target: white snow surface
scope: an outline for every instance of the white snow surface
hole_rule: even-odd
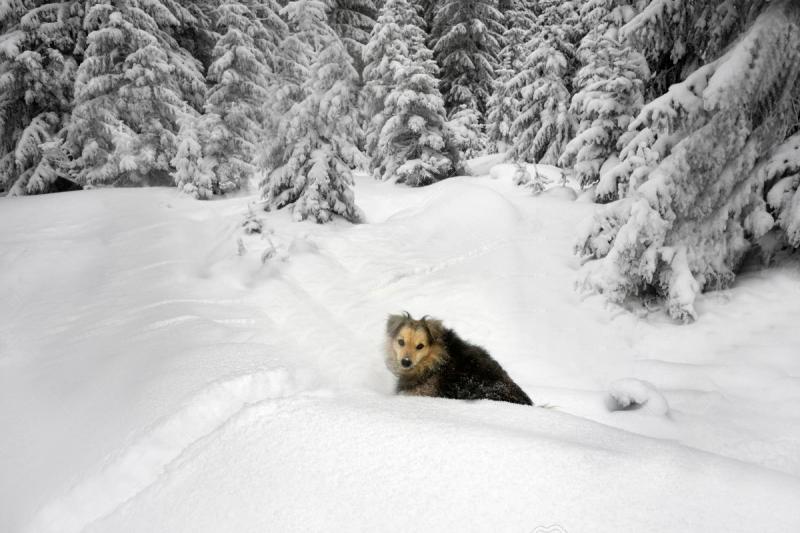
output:
[[[294,223],[289,212],[260,213],[265,233],[246,236],[240,227],[253,196],[202,203],[163,188],[97,190],[0,200],[0,530],[13,532],[514,531],[800,531],[800,343],[800,271],[791,264],[743,275],[731,289],[697,297],[698,322],[676,325],[660,310],[631,312],[574,291],[580,265],[572,253],[578,227],[598,207],[562,193],[534,196],[512,185],[509,169],[492,172],[487,159],[483,176],[455,178],[425,188],[410,189],[357,176],[355,193],[367,220],[363,225]],[[394,396],[393,379],[383,364],[382,345],[386,315],[404,310],[438,317],[464,337],[487,348],[540,407]]]

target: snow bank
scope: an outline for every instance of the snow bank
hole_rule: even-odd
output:
[[[190,446],[217,430],[236,414],[250,405],[285,396],[292,390],[292,378],[283,368],[229,378],[209,386],[174,414],[159,422],[135,442],[129,444],[119,456],[110,458],[100,472],[76,485],[63,497],[44,507],[31,527],[35,531],[79,532],[87,525],[106,515],[144,490],[166,473],[166,467],[181,456]]]
[[[334,531],[354,529],[369,531],[529,531],[539,525],[559,524],[567,531],[673,531],[677,530],[744,531],[743,524],[763,524],[767,530],[788,530],[800,517],[795,511],[775,517],[772,512],[792,510],[800,493],[795,479],[704,454],[622,432],[555,411],[517,406],[411,398],[391,398],[362,394],[345,394],[334,397],[306,398],[253,407],[232,420],[210,442],[187,457],[143,495],[87,529],[93,532],[116,531]]]
[[[0,303],[0,518],[8,531],[89,531],[530,530],[555,524],[567,531],[794,530],[800,526],[800,424],[795,403],[800,391],[795,321],[800,309],[800,275],[790,266],[740,277],[735,289],[698,296],[696,305],[704,320],[681,328],[660,315],[609,308],[600,297],[581,297],[573,287],[579,264],[571,252],[576,230],[597,206],[547,195],[533,196],[504,178],[458,177],[423,189],[407,189],[357,176],[356,199],[369,223],[361,225],[293,223],[289,212],[256,213],[262,233],[245,234],[241,225],[252,197],[200,203],[165,189],[105,190],[0,200]],[[467,338],[488,348],[520,386],[544,409],[496,403],[396,397],[380,351],[386,314],[399,311],[438,316]],[[608,411],[609,395],[617,405],[642,405],[640,409]],[[276,252],[262,263],[265,249]]]

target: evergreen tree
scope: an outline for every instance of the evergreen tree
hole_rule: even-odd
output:
[[[444,105],[438,89],[437,67],[425,42],[425,35],[421,27],[423,23],[414,6],[406,0],[387,0],[365,50],[365,92],[369,95],[370,107],[374,114],[367,137],[367,143],[370,166],[376,178],[386,180],[392,179],[413,186],[425,185],[451,175],[457,150],[445,119]]]
[[[350,56],[339,38],[327,23],[326,5],[316,0],[294,0],[283,9],[292,31],[302,34],[303,38],[297,42],[303,46],[299,59],[308,65],[309,76],[301,86],[303,98],[292,106],[281,118],[274,136],[268,146],[262,162],[267,175],[262,183],[262,193],[267,202],[267,208],[280,208],[291,205],[295,220],[312,219],[319,223],[329,222],[335,214],[351,221],[359,221],[360,213],[354,203],[351,169],[360,164],[363,157],[355,145],[359,132],[356,101],[358,77]]]
[[[219,0],[193,0],[182,2],[186,7],[184,23],[174,30],[174,37],[181,49],[185,50],[202,64],[202,71],[206,72],[212,61],[212,53],[219,36],[215,30],[217,25]]]
[[[408,2],[401,4],[395,2],[390,5],[384,4],[377,21],[363,50],[362,60],[364,64],[363,79],[365,84],[362,93],[362,98],[366,111],[367,122],[365,130],[365,150],[372,170],[379,166],[382,154],[378,147],[380,133],[388,117],[386,113],[385,100],[388,95],[397,85],[396,75],[398,69],[403,67],[410,56],[412,48],[420,45],[412,40],[415,38],[424,40],[424,34],[414,31],[410,24],[420,21],[414,9]]]
[[[457,108],[452,110],[446,124],[446,128],[451,134],[453,149],[464,158],[472,158],[481,155],[485,150],[487,143],[487,139],[482,122],[481,117],[477,111],[465,105],[462,105]]]
[[[219,191],[219,180],[209,159],[203,155],[203,146],[209,144],[209,139],[218,136],[221,132],[212,130],[213,126],[219,128],[223,123],[218,116],[204,115],[187,115],[181,121],[181,126],[178,137],[179,141],[176,154],[171,163],[175,169],[173,176],[178,189],[199,199],[210,199],[216,190]]]
[[[617,160],[617,142],[642,107],[645,83],[650,75],[645,57],[620,41],[618,35],[620,27],[633,12],[625,6],[615,6],[619,0],[591,0],[582,6],[580,15],[585,24],[592,28],[582,40],[576,56],[581,66],[573,81],[573,90],[577,91],[572,98],[570,112],[577,120],[577,135],[567,144],[558,164],[563,168],[573,167],[582,186],[587,187],[597,182],[603,166],[613,166]]]
[[[197,33],[200,39],[214,38],[213,34],[207,35],[203,24],[209,20],[195,18],[194,13],[204,14],[201,8],[208,2],[213,0],[144,0],[127,0],[131,6],[150,14],[157,27],[156,36],[161,42],[169,64],[173,69],[173,76],[180,98],[195,110],[202,111],[206,97],[206,87],[203,63],[187,49],[178,42],[178,38],[185,40],[186,34]],[[207,49],[209,41],[192,42],[192,49],[203,55]]]
[[[505,30],[503,23],[504,19],[502,14],[497,8],[497,0],[442,0],[436,7],[431,32],[431,47],[440,70],[441,88],[446,110],[450,114],[464,106],[478,112],[483,119],[498,64],[498,57],[501,47],[501,36]]]
[[[597,217],[577,250],[589,260],[586,285],[616,301],[652,289],[666,299],[671,316],[688,321],[696,316],[694,301],[698,291],[729,286],[741,261],[752,246],[775,227],[773,212],[778,215],[778,227],[789,232],[787,242],[794,242],[787,192],[792,186],[776,189],[777,183],[764,183],[791,172],[792,164],[774,165],[774,154],[794,153],[793,141],[781,146],[786,131],[798,122],[793,100],[800,92],[800,6],[792,0],[770,2],[743,35],[722,55],[694,71],[664,95],[647,104],[629,128],[635,133],[622,152],[622,163],[634,170],[626,177],[621,173],[615,189],[622,199],[604,208]],[[714,28],[705,21],[691,20],[691,27]],[[643,21],[635,19],[630,24],[645,28]],[[766,204],[764,194],[765,185],[770,187]],[[766,154],[766,163],[760,164],[759,159]],[[654,16],[646,10],[640,16]]]
[[[374,0],[333,0],[333,6],[330,11],[330,25],[340,38],[353,59],[355,67],[360,73],[363,68],[362,61],[364,47],[368,40],[377,16],[377,10]]]
[[[731,42],[746,29],[763,10],[770,0],[705,0],[701,2],[693,0],[649,0],[631,21],[621,29],[622,38],[646,56],[654,75],[648,85],[650,98],[664,94],[671,85],[682,81],[696,68],[717,58]]]
[[[415,0],[411,3],[417,7],[417,12],[421,17],[423,22],[419,25],[427,35],[430,35],[433,27],[435,15],[441,1],[442,0]],[[381,4],[377,4],[379,8]]]
[[[512,124],[509,136],[514,140],[510,156],[515,160],[555,164],[572,136],[575,126],[575,120],[569,109],[571,94],[571,79],[576,66],[575,55],[575,44],[582,33],[574,1],[544,0],[539,4],[542,11],[537,19],[533,37],[526,46],[526,58],[521,70],[509,83],[514,89],[519,88],[523,100],[522,111]]]
[[[68,160],[63,144],[72,98],[74,81],[85,35],[82,29],[82,2],[74,1],[48,2],[44,1],[8,2],[0,3],[0,191],[7,190],[11,196],[47,192],[58,177],[68,177]]]
[[[195,175],[198,182],[191,186],[191,177],[186,175],[186,168],[193,168],[191,161],[182,162],[179,157],[174,163],[177,173],[174,177],[182,189],[193,192],[197,198],[208,198],[207,192],[208,168],[213,172],[210,189],[215,195],[240,188],[255,171],[254,162],[256,144],[264,133],[268,118],[266,102],[271,98],[271,92],[278,84],[275,72],[281,67],[279,47],[288,30],[277,14],[278,6],[273,1],[261,2],[227,0],[218,10],[218,24],[222,34],[214,49],[207,77],[211,84],[205,106],[205,115],[199,122],[204,125],[200,136],[194,126],[198,121],[187,120],[181,131],[190,137],[185,140],[188,147],[199,141],[202,148],[202,163],[205,170]],[[191,158],[195,157],[193,151],[181,151]]]
[[[764,183],[764,189],[769,210],[776,223],[774,230],[777,234],[776,239],[779,243],[795,248],[800,248],[800,133],[795,133],[786,138],[784,142],[774,147],[767,156],[759,164],[755,172],[755,178],[757,182]],[[794,129],[798,128],[799,123],[794,123]]]
[[[187,12],[171,3],[165,4],[155,0],[146,2],[134,0],[116,3],[95,0],[88,3],[83,26],[90,32],[84,60],[79,67],[75,87],[75,103],[67,136],[68,145],[75,156],[74,163],[79,181],[90,184],[117,184],[166,183],[177,145],[178,120],[203,101],[204,84],[199,69],[199,63],[178,47],[169,32],[182,24],[176,14],[189,17]]]
[[[487,136],[489,149],[505,151],[512,143],[511,131],[513,122],[522,110],[522,87],[517,83],[512,83],[512,80],[521,81],[516,76],[523,68],[526,51],[526,43],[532,39],[532,32],[535,25],[535,16],[534,7],[531,0],[510,0],[508,9],[504,11],[506,21],[506,30],[503,35],[503,47],[499,55],[499,65],[497,69],[492,93],[487,104]]]

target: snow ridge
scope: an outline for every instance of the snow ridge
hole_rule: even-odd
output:
[[[229,420],[248,407],[261,402],[280,399],[298,393],[298,387],[292,375],[284,367],[236,376],[213,383],[193,397],[182,409],[158,423],[138,440],[109,459],[101,470],[75,486],[65,495],[45,506],[38,514],[27,531],[34,532],[79,532],[93,522],[111,513],[119,506],[139,494],[165,474],[171,464],[197,442],[218,430]]]

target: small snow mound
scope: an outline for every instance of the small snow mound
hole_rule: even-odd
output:
[[[490,154],[472,159],[468,160],[464,165],[464,168],[468,175],[473,176],[483,176],[491,173],[492,169],[502,163],[506,160],[506,153],[500,153],[498,154]]]
[[[546,197],[558,199],[568,201],[575,201],[578,196],[575,190],[570,187],[562,186],[557,186],[548,189],[541,193],[541,196]]]
[[[578,194],[577,201],[581,203],[588,203],[592,204],[595,203],[596,186],[593,186],[590,188],[582,191]]]
[[[510,163],[501,163],[492,166],[488,173],[491,178],[498,180],[506,180],[510,181],[513,177],[517,169],[517,165]]]
[[[608,395],[606,399],[606,406],[609,411],[638,410],[652,414],[666,416],[669,412],[669,407],[665,398],[652,383],[634,378],[625,378],[614,381],[609,387]]]
[[[440,182],[429,187],[431,195],[426,203],[397,215],[389,219],[394,223],[402,224],[405,231],[412,232],[419,237],[431,234],[440,247],[453,239],[455,232],[472,241],[482,238],[495,241],[497,235],[506,233],[516,227],[522,219],[519,209],[502,194],[489,187],[476,183],[468,178],[454,177]]]

